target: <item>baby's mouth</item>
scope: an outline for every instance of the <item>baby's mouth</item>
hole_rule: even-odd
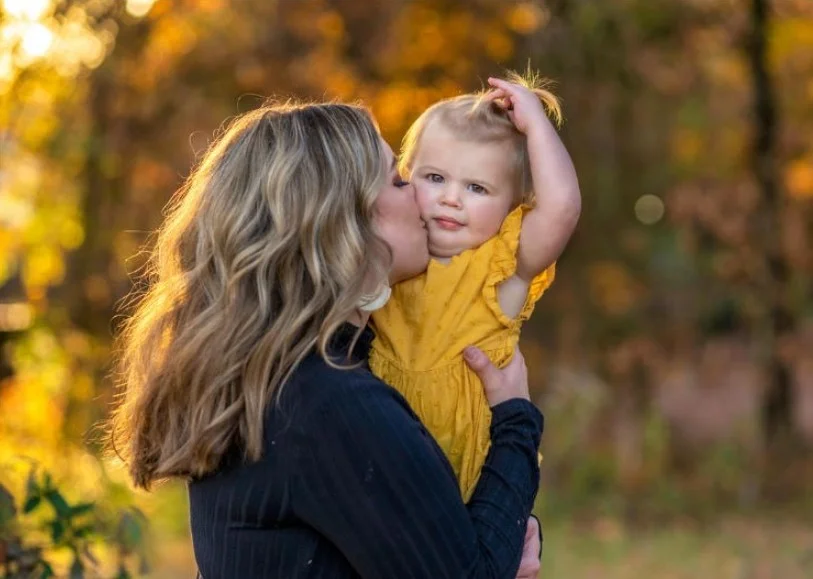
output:
[[[463,227],[463,224],[454,219],[446,217],[437,217],[433,219],[438,226],[442,229],[452,231],[458,230]]]

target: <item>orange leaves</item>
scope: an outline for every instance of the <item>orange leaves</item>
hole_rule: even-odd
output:
[[[784,184],[789,196],[792,198],[801,200],[805,199],[809,200],[813,199],[813,156],[793,161],[784,169]]]
[[[485,41],[485,46],[487,55],[496,62],[503,62],[512,56],[514,52],[514,46],[512,40],[508,35],[497,30],[491,30],[486,34]]]
[[[342,40],[346,35],[343,18],[337,12],[328,10],[319,14],[315,22],[316,28],[324,39],[330,42],[337,42]]]
[[[530,34],[546,24],[550,17],[549,11],[541,6],[534,2],[521,2],[511,7],[507,12],[505,18],[507,24],[510,29],[518,33],[526,35]]]
[[[175,71],[180,58],[194,49],[198,40],[198,33],[192,20],[185,15],[174,13],[169,13],[162,18],[155,20],[154,29],[143,52],[142,61],[130,70],[130,82],[141,91],[148,92],[153,89],[164,79]]]
[[[629,273],[620,263],[608,261],[600,261],[590,265],[588,269],[588,275],[589,293],[592,301],[602,310],[606,313],[613,316],[619,316],[629,312],[644,293],[644,289]]]

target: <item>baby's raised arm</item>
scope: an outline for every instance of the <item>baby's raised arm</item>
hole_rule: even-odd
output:
[[[489,78],[488,82],[494,89],[491,98],[508,109],[508,115],[518,130],[526,135],[536,205],[526,215],[523,221],[517,257],[517,276],[527,283],[556,261],[564,249],[574,230],[581,211],[581,196],[575,169],[571,159],[537,95],[530,89],[501,79]]]

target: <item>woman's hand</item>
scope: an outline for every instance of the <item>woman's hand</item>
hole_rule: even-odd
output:
[[[540,559],[541,551],[541,543],[540,539],[541,535],[539,523],[535,516],[532,515],[528,520],[520,565],[517,574],[516,579],[537,579],[541,568],[541,563]]]
[[[527,368],[520,350],[516,346],[512,359],[504,369],[498,369],[478,347],[470,346],[463,351],[463,357],[471,369],[477,374],[484,386],[485,394],[490,407],[511,399],[518,398],[526,400],[530,400],[527,376]]]

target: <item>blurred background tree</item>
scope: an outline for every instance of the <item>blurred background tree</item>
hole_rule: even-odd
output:
[[[142,506],[160,537],[155,576],[186,574],[191,564],[183,487],[170,484],[155,495],[132,497],[120,468],[99,461],[94,428],[112,403],[111,349],[120,299],[131,290],[163,207],[224,119],[259,105],[266,96],[361,100],[371,107],[394,149],[412,120],[435,100],[482,87],[486,77],[529,66],[556,80],[567,113],[563,136],[576,164],[584,196],[584,213],[551,289],[522,337],[536,399],[548,415],[541,511],[548,523],[545,571],[569,577],[686,576],[802,576],[810,570],[813,529],[796,521],[810,519],[813,433],[813,80],[813,4],[808,0],[436,0],[0,0],[0,465],[0,484],[22,489],[30,456],[70,485],[69,498]],[[630,540],[654,520],[668,521],[666,539]],[[726,540],[706,541],[709,527]]]

